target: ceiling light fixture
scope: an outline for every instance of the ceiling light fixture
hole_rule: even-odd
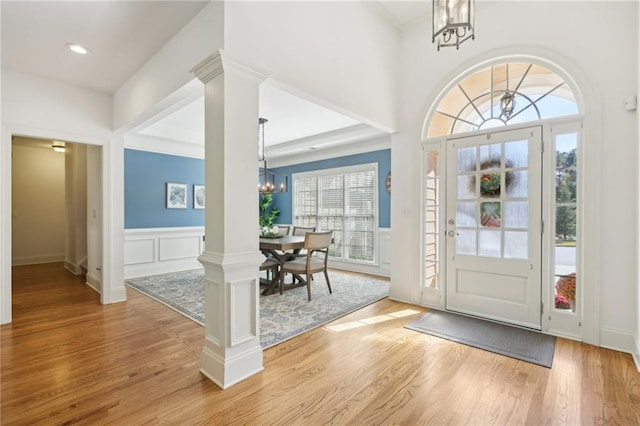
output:
[[[89,49],[79,44],[73,43],[67,43],[66,46],[68,49],[77,54],[84,55],[88,54],[90,52]]]
[[[262,169],[259,173],[259,179],[258,188],[260,194],[270,194],[287,192],[288,188],[288,175],[283,176],[268,170],[265,154],[264,131],[264,125],[268,120],[264,118],[259,118],[259,156],[258,160],[262,165]]]
[[[52,146],[52,147],[55,152],[64,153],[66,150],[66,146],[65,142],[57,141],[53,141]]]
[[[432,43],[437,43],[438,51],[443,47],[450,47],[455,46],[458,50],[460,44],[469,39],[474,39],[474,0],[432,0],[433,8],[432,14],[433,24]]]

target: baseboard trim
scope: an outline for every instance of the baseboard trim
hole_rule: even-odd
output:
[[[101,294],[101,282],[99,278],[91,274],[87,273],[86,278],[86,285],[87,285],[94,290],[99,294]]]
[[[638,372],[640,372],[640,337],[637,339],[635,339],[635,350],[633,354],[632,352],[632,357],[635,363]]]
[[[125,279],[135,278],[145,276],[155,275],[202,268],[202,264],[196,259],[185,259],[170,261],[151,263],[147,264],[129,265],[125,266]]]
[[[340,270],[365,274],[383,277],[390,278],[390,271],[382,267],[374,265],[367,265],[355,263],[335,261],[329,260],[328,265],[329,268]]]
[[[30,256],[16,257],[12,258],[12,266],[22,266],[40,264],[59,262],[65,262],[65,253],[60,253],[58,254],[54,254],[34,256]]]
[[[66,269],[70,272],[75,275],[81,275],[85,272],[82,266],[78,265],[68,261],[65,261],[64,264],[65,269]]]
[[[628,353],[632,355],[632,356],[636,354],[637,349],[634,336],[627,331],[613,328],[601,327],[600,332],[600,347],[606,348]]]
[[[122,288],[112,289],[111,296],[111,301],[108,303],[116,303],[123,302],[127,300],[126,295],[126,290],[123,285],[123,287]]]

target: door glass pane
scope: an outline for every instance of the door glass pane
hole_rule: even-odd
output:
[[[509,258],[528,259],[528,235],[526,231],[521,232],[517,231],[504,231],[504,240],[504,258]]]
[[[439,172],[439,151],[427,151],[425,158],[425,173],[424,188],[425,192],[424,253],[425,258],[424,273],[424,285],[431,288],[437,288],[438,284],[439,252],[439,246],[438,242],[439,234],[439,215],[440,211],[439,198],[439,185],[440,181]]]
[[[496,172],[494,173],[486,173],[480,175],[480,193],[481,197],[488,198],[493,198],[500,197],[501,193],[501,172]]]
[[[492,228],[499,228],[501,225],[502,212],[501,211],[501,202],[481,202],[480,205],[480,222],[483,227]]]
[[[504,224],[505,228],[528,228],[528,202],[524,201],[510,202],[508,201],[504,203]]]
[[[501,232],[492,230],[479,230],[479,236],[478,253],[480,256],[497,257],[501,257]]]
[[[477,216],[476,210],[477,202],[458,202],[457,205],[456,222],[457,226],[466,227],[477,227],[476,214]]]
[[[475,180],[473,175],[466,175],[462,176],[457,176],[457,199],[471,199],[475,198]]]
[[[476,170],[476,147],[468,147],[466,148],[462,148],[458,150],[457,167],[458,172],[467,172]]]
[[[528,167],[528,141],[526,140],[521,141],[509,142],[505,144],[505,167],[510,168]]]
[[[458,234],[456,237],[456,254],[474,255],[474,257],[477,253],[476,246],[476,231],[467,229],[457,229]]]
[[[578,133],[573,133],[557,135],[555,139],[556,155],[556,178],[555,249],[555,289],[554,304],[556,309],[572,312],[576,312],[576,293],[580,278],[576,276],[577,266],[577,253],[579,241],[577,233],[577,227],[578,167],[577,161],[578,143]]]
[[[515,171],[511,172],[506,172],[506,196],[509,198],[528,198],[528,171]]]
[[[499,144],[484,145],[480,147],[480,169],[483,170],[492,169],[496,169],[500,168],[501,162],[501,144],[497,143]]]

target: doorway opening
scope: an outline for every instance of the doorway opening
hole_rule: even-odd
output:
[[[435,104],[425,130],[428,139],[423,145],[423,233],[422,304],[478,316],[536,329],[548,330],[551,319],[563,335],[580,336],[580,219],[581,109],[571,84],[550,66],[534,63],[501,60],[479,66],[451,82]]]
[[[11,135],[11,198],[10,202],[11,222],[11,268],[29,265],[46,265],[67,270],[73,274],[82,277],[82,281],[100,294],[102,290],[102,146],[22,136]],[[5,284],[10,291],[12,280]],[[12,297],[7,301],[11,303]]]

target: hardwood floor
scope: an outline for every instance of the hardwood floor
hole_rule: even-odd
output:
[[[552,370],[402,328],[420,313],[401,316],[397,312],[423,309],[385,299],[330,324],[335,328],[322,327],[264,351],[265,371],[223,391],[199,373],[203,328],[183,316],[129,288],[127,303],[100,306],[99,295],[57,264],[13,268],[14,323],[1,326],[1,425],[65,424],[118,425],[160,424],[437,424],[512,425],[521,424],[640,425],[640,377],[630,355],[558,338]]]

